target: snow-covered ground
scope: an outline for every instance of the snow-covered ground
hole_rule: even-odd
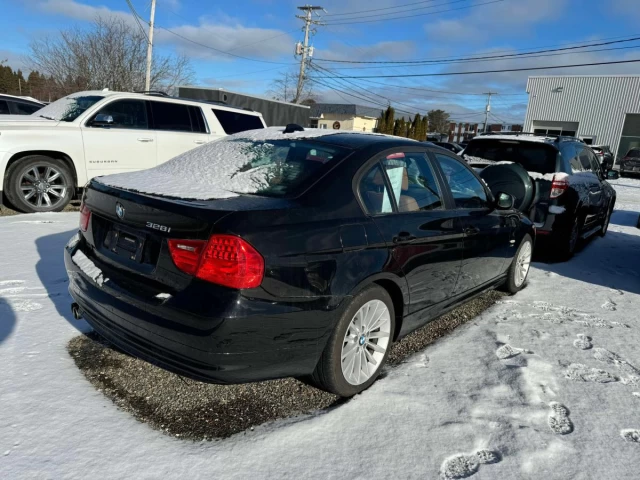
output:
[[[71,318],[61,249],[77,227],[77,213],[46,214],[0,218],[0,366],[0,477],[8,479],[39,478],[296,478],[461,478],[620,479],[640,479],[640,231],[634,227],[640,211],[640,180],[622,179],[614,182],[619,199],[608,236],[595,239],[569,263],[535,264],[526,289],[502,302],[393,370],[361,395],[331,410],[261,426],[222,441],[195,443],[166,436],[133,419],[91,386],[65,350],[68,340],[89,327]]]

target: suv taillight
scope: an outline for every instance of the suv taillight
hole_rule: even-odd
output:
[[[180,240],[172,239],[168,241],[170,253],[175,264],[180,270],[203,280],[232,288],[240,289],[255,288],[261,284],[264,274],[264,259],[249,243],[239,237],[231,235],[212,235],[208,241],[198,240]]]
[[[569,186],[568,177],[566,174],[555,174],[552,182],[551,189],[550,198],[554,199],[560,197],[567,190]]]
[[[82,232],[86,232],[88,228],[91,217],[91,212],[89,208],[83,203],[81,206],[80,212],[80,216],[79,227]]]

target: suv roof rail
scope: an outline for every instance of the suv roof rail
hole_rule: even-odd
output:
[[[547,134],[540,134],[533,132],[483,132],[478,134],[478,136],[491,136],[495,135],[504,136],[526,136],[526,135],[542,137],[549,138],[554,140],[554,142],[571,141],[576,141],[582,143],[586,143],[581,139],[574,136],[563,135]]]
[[[169,97],[170,95],[163,91],[151,90],[147,91],[134,91],[134,93],[136,93],[154,96]]]

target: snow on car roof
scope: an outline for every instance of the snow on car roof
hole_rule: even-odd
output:
[[[358,132],[347,132],[340,130],[309,129],[284,134],[284,127],[271,127],[248,131],[229,136],[184,153],[154,168],[139,171],[111,175],[97,178],[98,182],[110,186],[142,193],[180,198],[204,200],[229,198],[244,193],[258,193],[262,187],[266,185],[266,170],[258,168],[243,169],[251,159],[250,154],[265,148],[263,142],[279,140],[312,139],[336,134],[377,135],[381,134]]]
[[[521,135],[479,135],[471,140],[511,140],[536,142],[541,143],[545,143],[552,142],[556,139],[552,137],[525,134]]]

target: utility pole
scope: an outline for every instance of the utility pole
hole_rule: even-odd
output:
[[[488,130],[488,119],[491,108],[491,96],[493,95],[497,95],[497,92],[486,92],[488,93],[483,93],[488,96],[487,101],[485,113],[485,117],[484,132],[486,133]]]
[[[325,8],[318,6],[304,5],[306,6],[298,6],[297,9],[305,12],[305,15],[296,15],[297,18],[301,19],[305,22],[304,31],[304,42],[301,46],[299,42],[296,46],[296,55],[301,55],[300,67],[295,98],[294,98],[292,103],[298,103],[302,94],[304,83],[307,60],[312,54],[312,47],[309,47],[309,41],[310,25],[321,25],[321,23],[311,18],[314,11],[323,10]],[[311,33],[315,33],[313,30]]]
[[[153,43],[154,23],[156,0],[151,0],[151,7],[149,27],[148,43],[146,65],[145,91],[150,91],[151,71],[152,59]]]

